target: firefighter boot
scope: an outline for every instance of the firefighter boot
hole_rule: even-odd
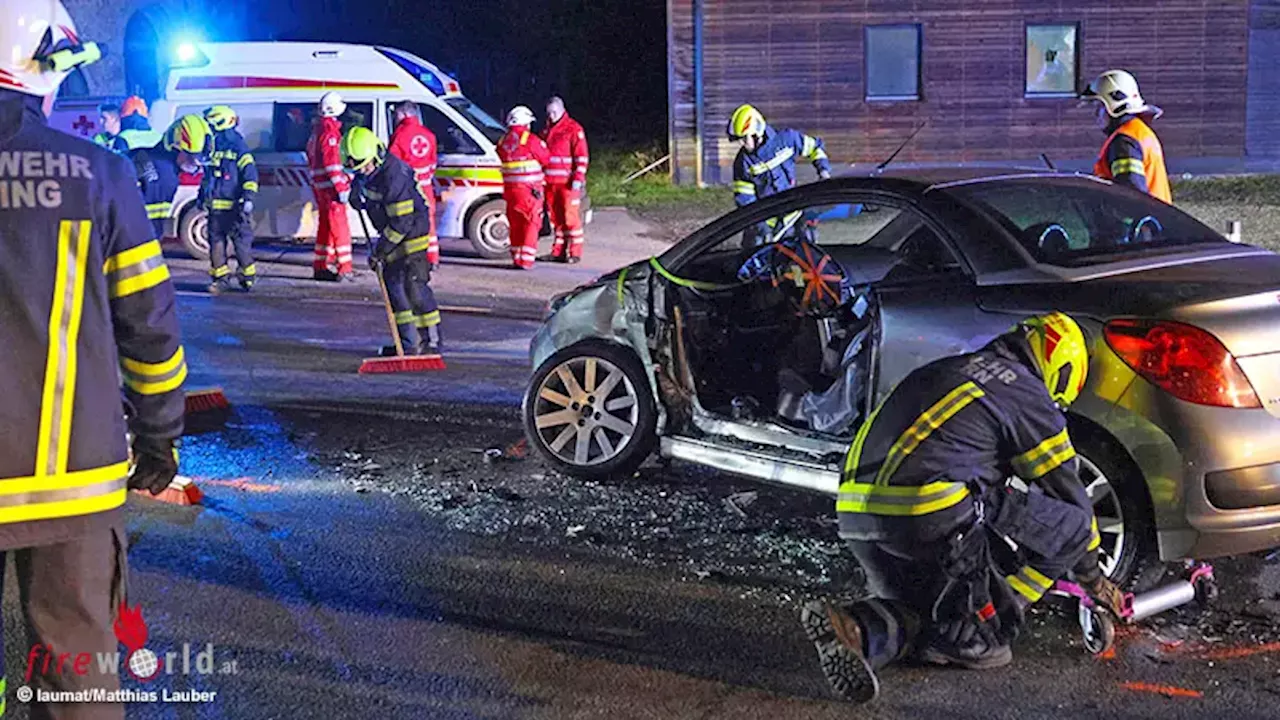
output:
[[[435,325],[426,328],[427,337],[424,349],[421,354],[429,355],[436,354],[440,354],[442,346],[439,325]]]
[[[211,295],[218,295],[231,289],[230,279],[227,277],[213,279],[207,289]]]
[[[878,680],[864,653],[864,634],[859,622],[852,616],[833,604],[813,600],[801,609],[801,623],[808,638],[815,645],[823,673],[833,690],[844,699],[860,704],[876,699],[879,689]]]
[[[921,653],[921,660],[938,665],[949,665],[975,670],[999,668],[1008,665],[1012,660],[1012,649],[997,633],[985,631],[981,620],[964,618],[942,624],[935,629],[933,639]]]
[[[236,278],[243,291],[248,292],[252,290],[255,284],[255,278],[241,274]]]

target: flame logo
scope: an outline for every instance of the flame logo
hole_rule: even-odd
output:
[[[118,640],[131,652],[143,647],[148,637],[148,628],[142,616],[140,605],[136,605],[131,610],[122,600],[118,609],[118,617],[113,625],[114,633]]]

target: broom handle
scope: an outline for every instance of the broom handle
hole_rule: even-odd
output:
[[[375,273],[378,279],[384,306],[390,330],[397,352],[397,357],[403,357],[404,353],[402,344],[386,285],[383,275],[382,264],[377,263]],[[364,210],[360,209],[358,214],[366,239],[370,246],[370,251],[372,254],[372,240],[366,220]]]

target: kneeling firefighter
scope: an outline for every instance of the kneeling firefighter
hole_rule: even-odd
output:
[[[1083,388],[1089,359],[1085,337],[1074,320],[1057,312],[1027,319],[974,353],[941,359],[912,371],[886,398],[857,435],[849,451],[838,499],[839,530],[865,572],[873,598],[844,608],[821,602],[807,604],[800,615],[806,634],[817,647],[823,672],[836,692],[854,702],[868,702],[879,692],[875,671],[907,656],[935,664],[982,670],[1006,665],[1013,659],[1010,647],[1029,605],[1037,601],[1068,571],[1105,607],[1119,614],[1123,600],[1121,592],[1103,576],[1097,560],[1100,538],[1089,498],[1078,476],[1076,455],[1067,432],[1064,411]],[[1007,485],[1012,474],[1022,478],[1032,490],[1024,493]]]
[[[419,190],[413,168],[390,153],[371,130],[357,125],[345,134],[341,148],[344,165],[356,175],[357,186],[351,197],[352,206],[367,213],[381,238],[375,242],[372,237],[369,255],[371,267],[381,273],[386,286],[405,354],[418,355],[438,354],[440,350],[440,313],[430,284],[431,268],[427,253],[431,245],[432,220],[427,202]],[[397,354],[393,346],[382,350],[384,357]]]

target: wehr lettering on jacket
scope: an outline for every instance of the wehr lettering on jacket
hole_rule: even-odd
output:
[[[60,180],[69,179],[93,180],[89,160],[82,156],[58,152],[36,151],[2,151],[0,155],[0,210],[35,208],[39,207],[48,209],[59,208],[62,203],[62,188]]]
[[[1000,359],[982,354],[976,354],[963,366],[962,371],[967,375],[982,383],[988,383],[997,379],[1007,385],[1014,383],[1018,377],[1017,371]]]

